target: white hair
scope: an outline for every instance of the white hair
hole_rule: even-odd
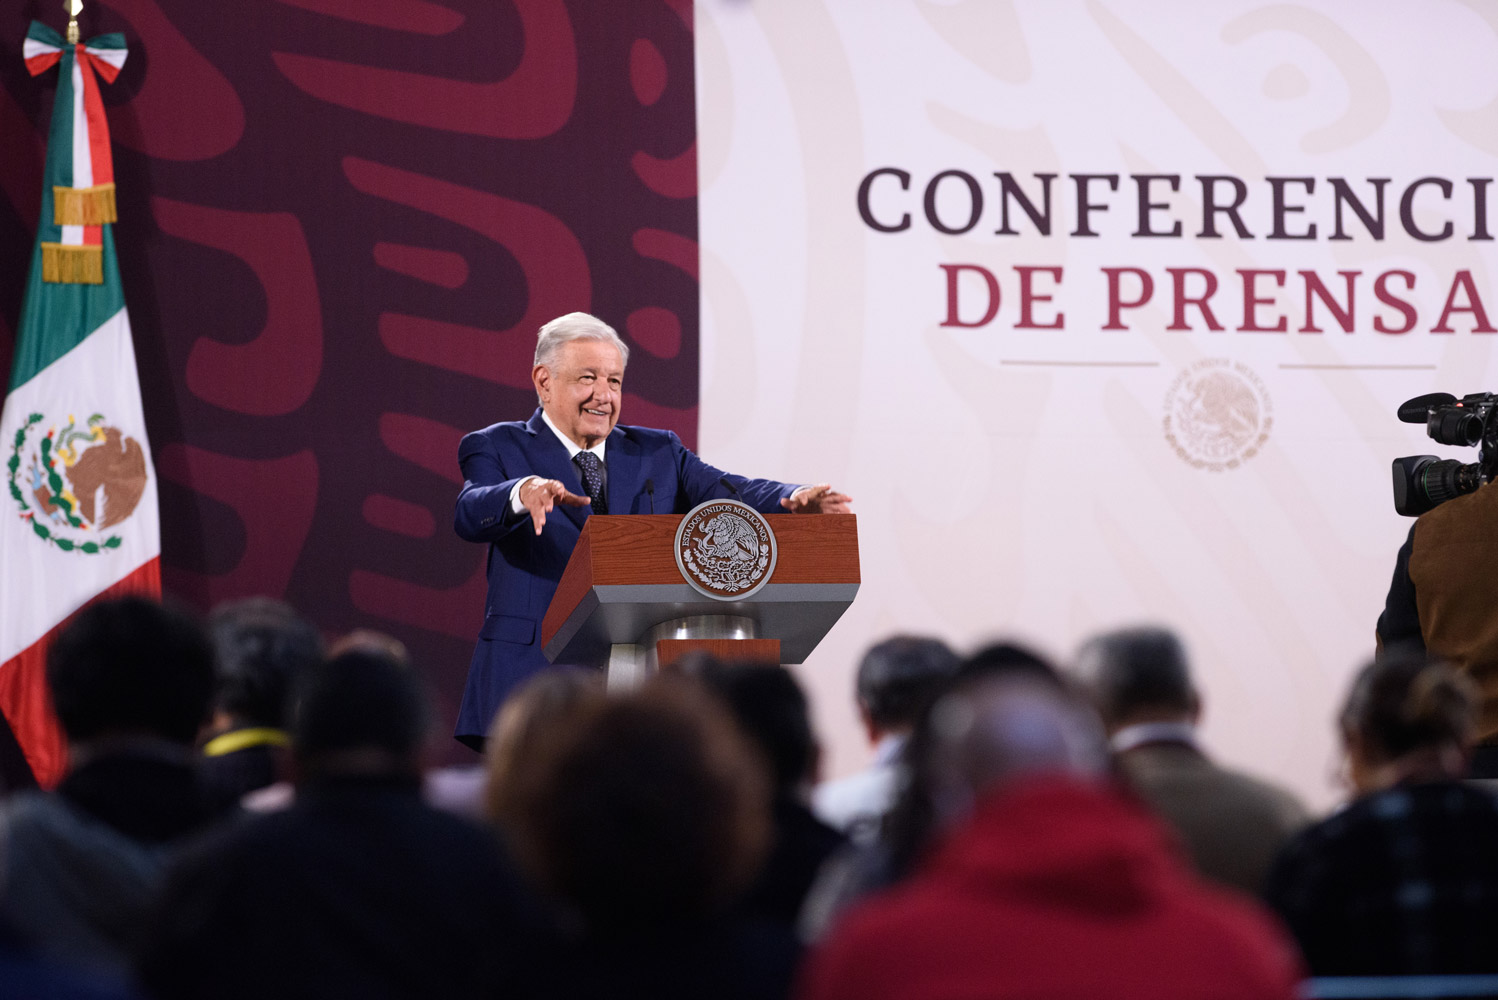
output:
[[[612,345],[619,351],[622,364],[628,366],[629,348],[612,327],[592,315],[582,312],[572,312],[549,321],[540,328],[533,365],[552,367],[559,349],[568,342],[583,340],[601,341]]]
[[[1107,772],[1109,758],[1103,726],[1088,706],[1050,682],[1024,676],[999,676],[972,680],[938,701],[929,714],[932,737],[924,760],[915,762],[924,772],[932,802],[942,820],[949,823],[970,810],[975,802],[993,789],[1017,779],[1038,774],[1062,774],[1097,779]]]

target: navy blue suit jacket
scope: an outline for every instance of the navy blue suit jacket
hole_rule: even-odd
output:
[[[578,470],[538,409],[529,420],[498,423],[466,435],[460,443],[459,460],[465,481],[456,503],[453,526],[462,539],[488,544],[488,595],[457,723],[456,738],[471,746],[479,746],[499,706],[512,689],[549,664],[542,651],[540,625],[591,508],[558,506],[548,515],[541,536],[535,535],[529,514],[511,514],[510,493],[517,482],[531,474],[560,481],[574,494],[584,495]],[[610,432],[605,449],[607,506],[610,515],[684,513],[706,500],[733,497],[721,482],[726,473],[698,459],[671,431],[619,425]],[[797,487],[779,482],[728,475],[743,502],[764,513],[784,512],[779,503]]]

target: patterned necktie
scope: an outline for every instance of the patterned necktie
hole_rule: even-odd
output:
[[[584,488],[591,501],[592,511],[597,514],[607,514],[607,501],[604,494],[602,464],[598,456],[588,451],[582,451],[574,458],[580,468]]]

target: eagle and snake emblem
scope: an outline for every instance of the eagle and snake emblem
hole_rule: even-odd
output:
[[[774,539],[764,518],[746,505],[731,501],[708,502],[686,515],[679,530],[676,547],[678,564],[689,583],[705,594],[722,599],[736,599],[750,594],[767,580],[774,563]]]

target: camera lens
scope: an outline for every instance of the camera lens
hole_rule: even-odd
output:
[[[1439,460],[1434,455],[1398,457],[1393,462],[1393,489],[1396,512],[1405,516],[1418,516],[1451,499],[1475,491],[1484,482],[1478,463],[1464,464],[1454,460]]]
[[[1464,464],[1454,460],[1444,460],[1430,463],[1422,469],[1419,484],[1432,506],[1438,505],[1457,496],[1472,492],[1480,483],[1476,464]]]
[[[1437,442],[1449,445],[1468,446],[1477,444],[1481,437],[1483,424],[1481,417],[1477,414],[1459,407],[1441,407],[1430,414],[1427,427],[1428,435]]]

